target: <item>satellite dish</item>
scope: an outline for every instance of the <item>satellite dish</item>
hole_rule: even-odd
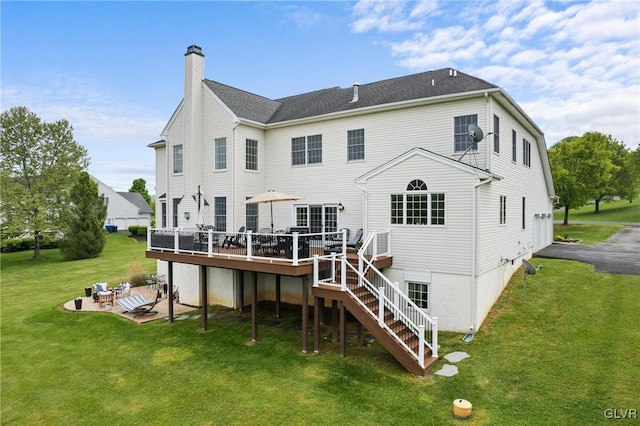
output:
[[[468,127],[468,133],[469,135],[472,139],[474,143],[481,141],[484,137],[484,136],[483,132],[481,128],[474,124],[469,124]]]
[[[522,262],[524,267],[525,273],[525,274],[534,275],[536,274],[537,270],[533,265],[526,260],[523,259]]]

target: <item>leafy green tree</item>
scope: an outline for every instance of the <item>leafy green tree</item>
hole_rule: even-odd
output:
[[[61,212],[69,203],[69,190],[79,173],[88,167],[89,161],[86,149],[74,140],[72,127],[68,121],[63,119],[52,123],[43,122],[38,116],[24,107],[14,107],[0,114],[0,182],[2,189],[2,200],[0,204],[0,216],[3,222],[3,231],[11,235],[29,234],[34,237],[34,258],[40,257],[40,246],[43,232],[59,230]]]
[[[597,132],[589,132],[584,134],[581,139],[583,144],[589,144],[593,149],[593,154],[596,160],[592,164],[594,173],[599,173],[599,176],[594,177],[594,193],[593,198],[595,202],[595,214],[600,213],[600,202],[611,200],[617,193],[618,185],[617,178],[624,166],[627,151],[625,145],[612,138],[611,135],[607,135]]]
[[[554,183],[554,187],[557,198],[554,204],[555,208],[564,208],[564,213],[563,224],[568,225],[569,210],[581,207],[589,200],[589,192],[587,187],[583,185],[578,176],[574,173],[572,167],[573,163],[572,159],[579,143],[579,138],[574,136],[563,139],[548,150],[548,154]]]
[[[64,225],[64,237],[59,246],[65,260],[73,260],[97,257],[103,250],[106,240],[105,231],[103,227],[107,214],[107,207],[103,195],[99,195],[97,183],[93,180],[87,172],[82,172],[71,189],[70,194],[71,203],[63,213]]]
[[[146,180],[142,178],[139,178],[134,180],[131,187],[128,192],[135,192],[140,193],[145,200],[150,206],[151,204],[151,198],[149,194],[148,193],[146,186]]]
[[[635,197],[636,199],[640,191],[640,144],[635,151],[631,151],[625,150],[626,154],[622,164],[621,170],[616,175],[616,194],[620,196],[621,199],[626,199],[631,203]]]

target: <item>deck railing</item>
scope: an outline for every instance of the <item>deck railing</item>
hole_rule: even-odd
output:
[[[401,291],[398,283],[392,282],[374,266],[371,260],[365,254],[370,246],[376,246],[380,240],[373,231],[367,237],[358,253],[358,268],[351,264],[343,254],[336,254],[314,257],[314,286],[321,284],[339,286],[342,291],[349,292],[359,304],[373,316],[377,318],[379,326],[388,330],[402,346],[415,356],[420,365],[424,368],[424,349],[425,345],[431,350],[433,358],[438,356],[438,333],[437,318],[429,316]],[[395,320],[402,322],[419,340],[418,353],[413,350],[387,326],[384,320],[385,309],[391,312]],[[380,301],[378,312],[374,312],[365,305],[347,285],[347,275],[357,276],[358,287],[363,286]],[[378,257],[383,253],[372,247],[370,253],[377,253]],[[387,230],[387,236],[381,240],[390,242],[390,234]]]
[[[307,233],[269,233],[248,231],[231,233],[192,228],[160,229],[148,228],[147,242],[149,251],[170,251],[176,253],[199,254],[214,257],[235,258],[248,260],[257,259],[277,260],[290,263],[295,267],[302,261],[311,261],[314,254],[323,253],[325,245],[339,240],[343,237],[343,232]]]

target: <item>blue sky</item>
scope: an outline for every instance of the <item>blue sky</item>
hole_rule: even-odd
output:
[[[634,0],[548,2],[507,0],[503,1],[455,1],[207,2],[126,2],[1,2],[1,110],[24,105],[47,122],[65,118],[73,124],[75,139],[88,149],[91,158],[90,173],[114,189],[126,192],[135,178],[145,177],[150,193],[155,193],[154,154],[146,145],[159,139],[162,130],[183,96],[184,53],[191,43],[201,46],[205,55],[205,77],[272,99],[335,86],[346,87],[450,66],[503,87],[518,102],[545,133],[548,147],[564,137],[595,130],[609,134],[633,149],[640,143],[640,3]]]

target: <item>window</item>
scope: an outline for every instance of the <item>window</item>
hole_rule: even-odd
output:
[[[173,148],[173,170],[174,174],[178,174],[183,173],[183,145],[175,145]]]
[[[352,130],[348,131],[347,138],[347,147],[348,161],[357,160],[363,160],[365,157],[364,134],[364,129],[359,129],[357,130]]]
[[[162,202],[161,205],[161,224],[162,228],[166,228],[167,226],[167,206],[166,202]]]
[[[502,225],[506,224],[506,196],[500,196],[500,209],[499,220],[499,224]]]
[[[525,139],[523,139],[523,164],[526,166],[530,167],[531,163],[530,161],[531,151],[531,145],[529,141]]]
[[[214,221],[215,231],[226,232],[226,197],[214,197]]]
[[[104,196],[103,194],[104,200],[104,204],[107,205],[109,204],[109,197],[104,197]]]
[[[464,116],[454,117],[454,152],[462,152],[466,150],[471,142],[469,135],[468,126],[471,124],[477,124],[477,114]],[[474,150],[478,149],[477,148],[477,143],[476,142],[472,148]]]
[[[246,139],[246,167],[245,165],[246,170],[258,170],[258,140]]]
[[[181,198],[173,198],[172,201],[172,205],[173,209],[172,211],[173,227],[176,228],[178,227],[178,206],[180,202]]]
[[[522,197],[522,229],[524,230],[526,227],[526,198],[524,197]]]
[[[403,203],[404,197],[402,194],[391,194],[391,224],[404,224],[404,207]]]
[[[494,141],[493,150],[496,154],[500,152],[500,140],[499,142],[500,136],[499,138],[500,132],[500,120],[498,116],[494,115],[494,122],[493,131]]]
[[[214,170],[223,170],[227,168],[226,159],[226,138],[216,138],[215,141],[215,151]]]
[[[428,284],[416,282],[408,282],[408,295],[409,299],[413,301],[419,308],[425,309],[429,309],[429,288]]]
[[[445,225],[445,201],[444,194],[440,193],[431,194],[431,225]]]
[[[296,209],[296,226],[299,227],[308,227],[308,207],[306,206],[297,206]]]
[[[413,180],[407,186],[405,194],[391,194],[390,207],[391,224],[424,225],[445,225],[445,194],[441,193],[428,193],[426,184],[420,180]]]
[[[296,227],[308,227],[311,233],[332,232],[336,232],[338,229],[338,207],[334,204],[319,204],[315,205],[301,205],[295,206],[296,220]]]
[[[246,229],[254,232],[258,232],[259,216],[259,211],[258,204],[246,204]],[[247,197],[248,199],[252,197]]]
[[[291,165],[300,165],[318,163],[322,163],[322,135],[312,135],[314,136],[292,138],[291,149]]]
[[[517,161],[517,135],[515,130],[512,130],[512,161]]]

